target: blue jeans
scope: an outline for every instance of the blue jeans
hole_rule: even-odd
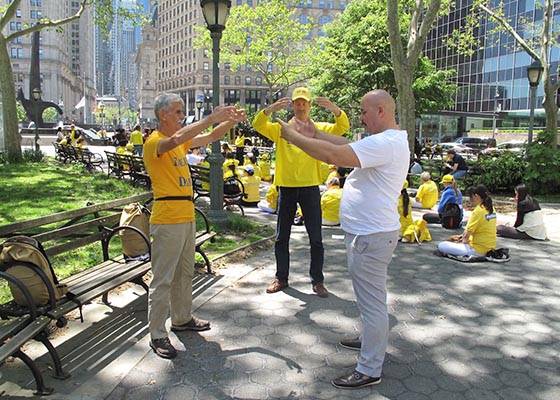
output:
[[[467,172],[467,170],[457,170],[449,173],[456,179],[454,180],[458,180],[466,176]]]
[[[324,279],[323,273],[324,253],[324,249],[322,241],[322,229],[321,225],[322,219],[319,186],[312,186],[310,187],[279,187],[277,228],[276,232],[275,249],[275,254],[277,267],[276,278],[282,281],[288,281],[290,260],[289,249],[289,242],[291,234],[291,229],[297,208],[298,202],[301,207],[305,226],[309,239],[311,260],[309,273],[313,284],[323,283]]]

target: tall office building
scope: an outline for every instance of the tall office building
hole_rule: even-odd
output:
[[[194,49],[195,27],[205,25],[201,8],[198,0],[158,0],[157,5],[158,51],[157,92],[173,92],[178,94],[185,100],[187,116],[197,117],[196,100],[201,98],[204,102],[203,109],[209,112],[212,98],[212,68],[211,49],[199,50]],[[267,89],[260,74],[250,70],[232,71],[223,63],[220,67],[220,86],[219,101],[222,105],[239,103],[245,107],[257,110],[264,107]],[[293,6],[298,8],[297,17],[301,23],[308,23],[310,18],[319,24],[313,35],[323,35],[321,26],[329,22],[346,7],[347,2],[340,0],[306,0],[294,2]],[[232,7],[246,3],[253,6],[253,0],[233,0]]]
[[[45,101],[52,101],[62,106],[66,120],[87,121],[91,119],[91,106],[94,100],[92,51],[93,33],[90,13],[86,10],[81,19],[61,26],[62,32],[44,29],[40,32],[39,55],[40,61],[42,97]],[[40,18],[62,19],[70,16],[78,10],[80,2],[67,0],[22,0],[14,17],[7,26],[5,34],[22,29],[26,25],[36,24]],[[21,87],[26,97],[30,96],[29,79],[31,55],[31,36],[23,36],[13,40],[7,45],[12,64],[16,91]],[[87,107],[74,108],[81,103],[82,97]],[[12,1],[0,1],[0,5],[6,5]]]
[[[471,56],[462,55],[446,43],[452,32],[464,24],[466,16],[472,12],[472,0],[456,0],[455,5],[449,15],[439,19],[427,39],[424,54],[434,62],[437,69],[453,69],[457,71],[452,81],[458,88],[454,101],[454,108],[446,115],[432,118],[424,122],[430,136],[437,134],[454,133],[460,135],[474,128],[491,128],[493,115],[499,113],[499,125],[515,125],[526,124],[530,102],[529,88],[526,69],[533,61],[525,51],[516,47],[513,35],[494,32],[495,24],[479,9],[481,25],[475,32],[475,37],[480,41],[480,45]],[[502,9],[506,18],[512,22],[514,28],[519,32],[523,32],[525,24],[542,21],[543,10],[537,7],[533,1],[504,0]],[[550,54],[551,62],[550,69],[553,73],[557,70],[560,57],[560,51],[557,47],[552,49]],[[542,102],[543,91],[541,86],[538,91],[537,104]]]

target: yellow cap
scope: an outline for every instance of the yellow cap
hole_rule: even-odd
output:
[[[454,177],[452,175],[446,174],[448,175],[444,175],[440,183],[453,183],[454,181]]]
[[[269,157],[267,153],[263,153],[265,154],[262,154],[261,158],[263,159],[261,160],[268,160]]]
[[[311,95],[309,89],[308,89],[304,87],[297,87],[299,88],[295,88],[292,94],[292,100],[295,100],[301,98],[307,101],[311,101]]]

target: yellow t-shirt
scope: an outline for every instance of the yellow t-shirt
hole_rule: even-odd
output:
[[[497,234],[496,227],[496,216],[495,212],[489,213],[485,208],[478,204],[473,211],[469,219],[465,229],[471,232],[469,239],[469,244],[478,254],[485,255],[490,250],[496,248],[496,238]]]
[[[250,176],[245,175],[241,178],[244,188],[247,197],[242,200],[245,202],[251,203],[260,201],[259,186],[261,181],[260,177],[254,176],[256,175]]]
[[[134,145],[142,145],[143,143],[143,136],[141,132],[137,130],[135,130],[131,132],[130,137],[130,143],[132,143]]]
[[[399,237],[403,237],[403,235],[409,225],[413,224],[412,211],[412,203],[410,200],[408,206],[408,211],[407,216],[404,216],[403,198],[401,194],[398,199],[398,208],[400,227],[399,233]]]
[[[332,222],[340,222],[339,215],[340,203],[342,196],[342,190],[339,186],[334,186],[329,189],[322,194],[321,201],[322,219]]]
[[[167,196],[193,196],[193,190],[190,172],[186,158],[191,142],[189,141],[169,151],[158,156],[157,149],[159,141],[167,137],[156,130],[149,137],[144,145],[143,159],[152,183],[152,188],[155,199]],[[150,222],[154,224],[174,224],[195,221],[193,201],[185,200],[163,200],[154,202]]]
[[[419,189],[416,195],[419,198],[423,208],[431,208],[437,203],[438,199],[438,188],[434,181],[430,180],[420,185]]]
[[[281,127],[279,123],[269,121],[269,116],[265,115],[263,108],[255,117],[253,121],[253,127],[261,134],[277,144],[276,153],[275,182],[278,186],[291,187],[302,187],[315,186],[322,183],[321,165],[321,161],[316,160],[294,145],[289,143],[280,137]],[[348,130],[350,126],[347,116],[344,111],[341,111],[341,115],[335,118],[335,123],[315,122],[315,125],[318,129],[327,133],[340,136]]]
[[[271,166],[270,162],[266,161],[261,161],[259,162],[260,170],[260,175],[262,180],[269,181],[271,180]]]

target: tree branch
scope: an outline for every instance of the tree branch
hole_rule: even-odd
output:
[[[39,31],[45,28],[52,27],[56,27],[70,22],[80,18],[84,11],[87,4],[87,0],[82,0],[79,10],[75,14],[70,17],[62,19],[56,20],[52,20],[40,21],[36,24],[28,27],[20,31],[17,31],[7,36],[6,39],[8,41],[12,40],[18,37],[27,35],[36,31]],[[11,5],[19,3],[22,0],[17,0]]]
[[[513,36],[518,43],[533,59],[537,60],[542,61],[541,58],[529,45],[514,29],[509,23],[506,19],[498,15],[492,10],[487,7],[483,4],[479,4],[479,7],[488,14],[495,20],[509,33]]]

